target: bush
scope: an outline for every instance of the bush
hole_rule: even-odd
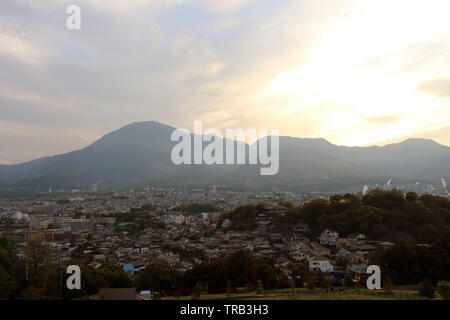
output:
[[[197,284],[194,288],[192,292],[192,299],[194,300],[198,300],[200,297],[202,290],[202,288],[200,284]]]
[[[315,288],[316,287],[314,282],[313,280],[309,280],[307,284],[307,288],[309,291],[313,291]]]
[[[293,293],[295,295],[297,293],[296,286],[295,282],[291,282],[292,295]]]
[[[351,275],[350,274],[346,274],[344,278],[344,283],[345,287],[353,287],[353,279]]]
[[[227,295],[230,296],[232,292],[232,289],[231,282],[229,279],[227,282]]]
[[[159,292],[154,292],[153,296],[153,300],[161,300],[161,296]]]
[[[263,284],[261,280],[257,280],[257,285],[256,292],[258,295],[263,294],[264,289],[263,288]]]
[[[429,299],[430,299],[434,298],[435,294],[432,282],[428,279],[425,279],[419,283],[419,294]]]
[[[442,299],[446,300],[450,300],[450,282],[448,281],[439,281],[437,285],[437,288],[438,292]]]
[[[331,283],[329,278],[325,276],[325,277],[322,278],[319,285],[320,285],[321,288],[327,292],[330,288],[331,287]]]
[[[383,286],[386,293],[387,294],[393,294],[393,290],[394,286],[393,283],[390,278],[387,278],[384,282],[384,286]]]

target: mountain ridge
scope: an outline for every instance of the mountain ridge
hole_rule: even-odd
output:
[[[399,143],[388,144],[383,146],[353,147],[335,145],[323,138],[300,138],[288,136],[280,136],[280,173],[274,176],[262,177],[258,174],[260,165],[199,165],[195,166],[187,165],[176,166],[170,162],[170,152],[175,143],[170,141],[170,135],[175,128],[155,121],[143,121],[129,124],[103,136],[84,148],[66,153],[44,157],[19,164],[7,165],[0,165],[0,182],[12,188],[22,187],[42,190],[50,188],[86,188],[92,184],[100,182],[106,186],[142,186],[154,184],[202,184],[228,182],[232,185],[261,187],[277,185],[289,188],[306,184],[314,185],[315,181],[325,184],[331,181],[336,185],[341,182],[346,185],[369,183],[376,183],[390,177],[408,180],[424,180],[450,176],[450,169],[446,164],[450,163],[450,148],[429,139],[411,138]],[[250,145],[244,144],[247,151]]]

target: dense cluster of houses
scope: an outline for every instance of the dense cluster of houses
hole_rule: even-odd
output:
[[[259,214],[255,220],[257,227],[254,231],[229,231],[230,221],[225,219],[219,228],[218,223],[220,212],[212,212],[193,215],[171,211],[173,207],[188,198],[192,201],[198,201],[198,193],[180,196],[177,202],[168,201],[166,206],[162,205],[167,199],[167,194],[161,198],[162,191],[152,192],[154,198],[151,202],[154,207],[150,214],[156,219],[165,222],[165,229],[148,228],[135,235],[117,229],[116,218],[111,213],[119,214],[139,206],[149,203],[149,198],[135,193],[99,197],[91,196],[82,200],[76,198],[62,203],[46,200],[24,200],[20,202],[20,209],[17,202],[0,202],[0,234],[8,237],[16,243],[20,257],[28,240],[47,240],[51,245],[59,263],[68,264],[84,263],[93,268],[98,268],[106,262],[119,265],[132,277],[140,270],[155,261],[160,261],[171,265],[179,271],[184,272],[203,262],[208,262],[243,249],[247,250],[258,256],[272,259],[277,267],[289,277],[288,264],[294,262],[306,262],[311,272],[333,273],[335,275],[350,273],[357,279],[364,271],[370,262],[368,257],[372,252],[384,249],[394,244],[386,241],[369,241],[361,234],[340,238],[338,233],[332,230],[325,230],[316,238],[311,238],[309,225],[302,223],[293,225],[291,232],[285,234],[274,232],[271,221],[274,215],[283,215],[286,209],[277,205],[275,201],[266,201],[266,212]],[[234,199],[232,203],[243,204],[246,200],[233,198],[229,195],[216,198]]]

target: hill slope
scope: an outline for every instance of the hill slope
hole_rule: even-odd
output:
[[[35,190],[44,190],[60,188],[68,189],[79,188],[86,188],[95,183],[100,183],[100,187],[113,188],[154,185],[189,184],[206,184],[217,183],[230,185],[256,187],[269,187],[273,185],[289,188],[328,189],[341,186],[378,183],[388,178],[417,179],[437,179],[441,177],[450,177],[450,148],[439,144],[431,140],[412,139],[382,147],[347,147],[334,145],[323,139],[306,139],[287,137],[280,137],[280,170],[276,176],[260,176],[259,165],[185,165],[177,166],[171,163],[170,154],[175,143],[170,142],[170,136],[175,128],[151,121],[131,124],[104,136],[86,148],[68,153],[39,159],[16,165],[0,165],[0,183],[11,188],[27,188]]]

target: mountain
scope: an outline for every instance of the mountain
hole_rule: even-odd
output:
[[[86,148],[68,153],[40,159],[17,165],[0,166],[0,178],[8,182],[11,187],[31,188],[39,190],[44,190],[61,188],[68,189],[86,188],[98,182],[104,186],[119,188],[124,187],[155,185],[163,185],[196,182],[212,177],[229,173],[234,167],[200,165],[196,166],[190,165],[175,166],[171,161],[170,154],[174,144],[170,140],[171,134],[175,128],[151,121],[130,124],[116,131],[109,133]]]
[[[377,146],[365,147],[356,147],[336,146],[323,139],[304,139],[288,137],[283,137],[280,143],[280,147],[286,147],[299,146],[308,147],[323,154],[367,168],[372,168],[389,176],[406,179],[419,180],[433,180],[443,177],[450,177],[450,148],[427,139],[409,139],[400,143],[394,144],[389,144],[382,147]]]
[[[100,188],[108,189],[179,184],[187,185],[218,184],[259,188],[270,188],[274,186],[279,188],[309,190],[315,189],[326,190],[368,184],[383,183],[389,178],[399,178],[407,180],[434,180],[440,177],[450,177],[450,148],[439,144],[431,140],[417,139],[410,139],[398,144],[392,144],[381,147],[348,147],[334,145],[324,139],[307,139],[288,137],[280,137],[280,169],[278,174],[273,176],[260,176],[260,165],[173,165],[169,155],[175,143],[170,141],[171,134],[175,128],[153,121],[130,124],[106,135],[83,149],[64,154],[39,159],[17,165],[0,165],[0,187],[17,188],[39,191],[62,188],[67,189],[85,189],[94,184],[98,184]],[[248,155],[249,146],[245,146]]]

